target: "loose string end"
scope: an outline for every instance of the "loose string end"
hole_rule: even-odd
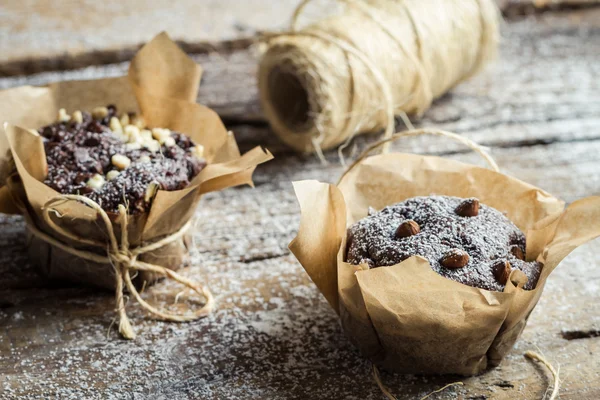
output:
[[[326,158],[325,157],[320,145],[317,139],[313,137],[311,140],[312,141],[313,147],[317,156],[321,162],[322,165],[325,166],[329,164]]]
[[[398,400],[385,386],[381,381],[378,369],[373,363],[372,365],[372,371],[373,377],[379,388],[384,396],[389,400]],[[435,390],[420,398],[420,400],[424,400],[437,393],[439,393],[450,387],[455,386],[464,386],[464,382],[458,381],[457,382],[453,382],[446,385],[436,390]]]
[[[382,393],[383,394],[385,395],[387,399],[392,400],[397,400],[397,399],[383,384],[380,378],[379,372],[377,367],[373,363],[372,365],[372,371],[373,377],[378,386]]]
[[[553,389],[551,394],[548,400],[555,400],[559,394],[560,386],[559,372],[541,355],[533,351],[526,351],[524,354],[525,357],[529,359],[541,362],[550,372],[554,380],[553,383]]]
[[[127,316],[125,315],[120,317],[119,326],[119,332],[122,336],[125,339],[129,340],[133,340],[137,337],[133,329]]]

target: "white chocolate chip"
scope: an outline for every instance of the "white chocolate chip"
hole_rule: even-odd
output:
[[[97,107],[92,110],[92,115],[94,119],[101,119],[106,117],[107,115],[108,117],[108,108],[106,107]]]
[[[81,111],[78,110],[74,112],[73,111],[72,118],[75,122],[79,124],[83,123],[83,116]]]
[[[140,157],[139,160],[140,163],[147,163],[151,162],[151,160],[149,156],[145,155],[144,155]]]
[[[124,133],[121,134],[117,133],[112,134],[122,142],[125,143],[127,143],[129,139]]]
[[[109,122],[109,126],[114,136],[121,140],[122,142],[126,142],[128,141],[128,137],[126,133],[121,122],[118,118],[112,116]]]
[[[109,124],[110,129],[116,134],[120,137],[123,133],[123,128],[118,118],[114,117],[111,117]]]
[[[167,147],[171,147],[176,145],[175,139],[171,137],[169,137],[165,139],[164,144]]]
[[[137,129],[138,130],[130,130],[128,137],[128,142],[131,143],[135,143],[141,145],[143,142],[142,136],[137,128],[138,127],[132,126],[133,127]]]
[[[121,115],[119,120],[122,126],[125,126],[130,124],[130,119],[128,114],[126,113],[125,113]]]
[[[200,159],[204,159],[204,146],[199,144],[198,143],[195,147],[191,147],[189,150],[196,158]]]
[[[158,191],[159,185],[157,182],[153,181],[148,186],[145,193],[145,200],[147,203],[151,201],[154,197]]]
[[[127,157],[123,155],[119,154],[116,154],[111,157],[111,163],[117,168],[121,170],[125,169],[130,166],[131,162],[131,160]]]
[[[131,124],[135,125],[136,126],[140,129],[144,129],[146,126],[144,118],[142,116],[135,114],[131,119]]]
[[[146,148],[152,152],[155,153],[159,151],[161,147],[159,142],[155,140],[152,140],[143,144],[145,148]]]
[[[134,125],[127,125],[124,127],[124,131],[125,135],[129,137],[133,135],[136,137],[139,137],[140,133],[140,131],[138,127]]]
[[[65,112],[67,111],[63,108],[60,108],[58,112],[58,121],[61,122],[67,122],[72,118]]]
[[[100,174],[96,174],[90,178],[86,183],[86,185],[94,190],[100,190],[106,182],[104,177]]]
[[[117,177],[120,173],[120,172],[116,170],[112,170],[107,173],[106,177],[109,181],[112,180]]]
[[[149,141],[153,140],[152,133],[151,131],[147,129],[144,129],[140,131],[140,134],[144,142],[144,143]]]
[[[165,135],[169,137],[170,133],[167,129],[161,128],[153,128],[152,130],[152,134],[155,139],[157,139]]]
[[[157,140],[161,145],[164,144],[167,139],[171,137],[171,132],[169,129],[159,128],[156,128],[152,129],[152,134],[153,138]]]
[[[131,151],[136,150],[138,150],[142,148],[142,146],[140,143],[134,142],[132,143],[127,143],[125,146],[126,149]]]

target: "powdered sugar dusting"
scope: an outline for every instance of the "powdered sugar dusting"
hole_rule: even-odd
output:
[[[380,399],[380,392],[369,376],[370,367],[343,335],[337,316],[286,248],[299,223],[299,211],[290,183],[278,184],[287,187],[277,197],[264,194],[273,187],[243,188],[210,194],[204,198],[197,214],[192,267],[185,269],[182,273],[208,285],[216,296],[217,308],[209,317],[195,322],[178,324],[152,320],[130,299],[127,310],[138,336],[134,342],[121,340],[114,326],[107,339],[107,329],[114,316],[114,298],[112,293],[82,288],[58,288],[12,291],[10,308],[0,309],[0,321],[4,334],[0,336],[0,375],[0,399],[24,398],[99,399],[265,399],[269,399],[340,398],[340,387],[352,388],[344,398]],[[430,379],[396,377],[385,374],[385,379],[399,391],[421,397],[429,392]],[[151,302],[153,293],[176,293],[180,288],[171,281],[163,281],[145,293],[146,298]],[[19,229],[11,230],[10,251],[1,255],[14,258],[19,247],[14,245],[15,240],[24,248],[23,226],[18,224]],[[21,257],[24,270],[32,269],[27,261]]]
[[[306,176],[323,179],[325,172],[303,171],[306,161],[291,155],[260,167],[256,177],[257,189],[239,188],[206,195],[198,210],[192,266],[182,273],[208,285],[217,298],[217,309],[209,318],[186,324],[169,323],[152,320],[130,300],[127,309],[139,337],[133,342],[121,340],[114,327],[107,340],[106,333],[114,314],[114,294],[91,289],[68,287],[51,287],[34,273],[25,253],[24,225],[21,217],[0,216],[0,328],[0,400],[20,398],[101,399],[333,399],[380,400],[382,394],[371,378],[369,362],[360,356],[342,333],[338,317],[286,248],[299,224],[299,209],[289,180]],[[575,365],[594,348],[592,340],[571,341],[567,349],[558,332],[578,321],[578,328],[589,328],[590,322],[580,316],[595,316],[596,294],[593,283],[598,281],[598,270],[592,262],[597,253],[594,244],[577,252],[548,280],[547,295],[543,296],[515,350],[503,361],[502,366],[483,375],[465,380],[465,387],[453,387],[435,396],[440,399],[487,397],[525,398],[532,393],[542,394],[547,386],[535,366],[522,357],[523,351],[539,346],[549,358],[560,363],[566,386],[576,378]],[[457,379],[453,377],[425,377],[393,374],[382,371],[382,381],[401,399],[419,398]],[[160,282],[153,290],[170,291],[176,286],[169,282]],[[495,385],[509,380],[514,387]],[[583,298],[578,294],[582,288],[588,288]]]
[[[430,196],[428,197],[416,197],[384,208],[355,223],[349,230],[349,238],[348,261],[354,264],[367,263],[373,267],[395,265],[411,256],[418,255],[427,258],[435,272],[450,279],[472,286],[490,290],[502,291],[505,285],[494,276],[494,264],[500,260],[507,260],[512,267],[523,271],[530,278],[525,288],[530,289],[535,287],[540,271],[539,264],[534,262],[528,263],[518,259],[510,252],[511,246],[517,246],[525,253],[525,238],[522,232],[500,212],[482,204],[476,216],[464,217],[457,214],[456,209],[465,199],[446,196]],[[453,269],[444,267],[440,262],[443,257],[457,249],[468,253],[469,261],[465,267]],[[399,225],[408,220],[415,220],[422,230],[418,234],[398,239],[394,234]]]
[[[87,112],[80,112],[80,120],[60,121],[38,129],[43,140],[48,166],[48,174],[44,183],[63,194],[80,194],[91,198],[106,210],[116,212],[119,204],[127,204],[131,213],[142,212],[149,210],[152,197],[147,198],[148,187],[153,183],[163,190],[178,190],[187,187],[192,179],[206,166],[205,160],[197,158],[192,151],[196,144],[184,134],[164,130],[172,142],[171,147],[152,139],[150,130],[142,130],[149,136],[144,143],[138,126],[128,126],[137,130],[129,138],[125,137],[130,143],[123,143],[122,128],[116,117],[118,114],[115,106],[110,105],[105,108],[106,115],[100,119],[95,119]],[[114,131],[111,119],[115,120],[119,130]],[[157,147],[152,149],[151,142]]]

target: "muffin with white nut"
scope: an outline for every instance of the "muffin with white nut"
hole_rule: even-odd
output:
[[[0,119],[4,129],[0,129],[0,213],[21,214],[25,219],[27,236],[26,247],[32,263],[46,279],[71,282],[114,290],[119,330],[127,339],[136,336],[125,314],[124,290],[152,314],[169,320],[186,321],[207,315],[212,306],[211,295],[194,279],[187,279],[174,272],[189,262],[191,238],[194,232],[193,218],[203,196],[208,193],[252,183],[252,175],[257,165],[273,158],[269,152],[257,147],[241,155],[233,133],[228,131],[216,112],[196,102],[202,69],[162,32],[141,49],[130,62],[127,76],[93,80],[55,82],[47,86],[34,88],[26,86],[0,91]],[[194,302],[204,297],[205,305],[182,311],[180,306],[155,309],[143,300],[135,287],[145,287],[162,277],[166,277],[195,292]]]
[[[108,212],[116,212],[120,204],[127,204],[129,213],[147,212],[158,189],[169,191],[182,189],[188,186],[190,182],[206,165],[203,147],[184,134],[164,128],[148,128],[142,117],[131,113],[118,113],[115,105],[94,108],[91,113],[77,110],[70,115],[64,109],[60,109],[57,122],[43,127],[37,131],[43,137],[48,167],[48,173],[44,183],[63,194],[80,194],[92,199]]]

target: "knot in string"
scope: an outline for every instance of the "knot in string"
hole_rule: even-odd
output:
[[[123,293],[125,287],[141,306],[155,316],[163,320],[180,322],[191,321],[206,316],[212,311],[214,304],[214,298],[209,290],[168,268],[138,260],[139,256],[162,248],[182,238],[191,225],[191,220],[183,225],[178,231],[155,242],[132,248],[129,242],[128,226],[129,218],[125,206],[118,205],[119,216],[116,222],[120,225],[121,234],[120,243],[117,239],[112,223],[107,213],[95,201],[80,195],[61,195],[47,201],[42,209],[44,222],[55,232],[75,242],[79,245],[92,247],[105,251],[106,255],[76,248],[40,230],[32,224],[28,224],[28,228],[33,235],[62,250],[77,257],[90,261],[103,264],[109,264],[114,268],[116,292],[115,294],[116,308],[119,318],[119,331],[125,339],[134,339],[136,335],[125,312],[125,303]],[[170,313],[160,310],[149,304],[142,298],[132,281],[131,271],[138,272],[144,271],[160,275],[180,283],[205,298],[206,302],[201,308],[191,313]],[[55,207],[69,201],[77,201],[85,204],[94,210],[104,224],[108,237],[108,243],[101,241],[82,237],[56,223],[51,216],[53,214],[62,219],[62,215]]]
[[[137,256],[134,256],[130,251],[126,250],[119,249],[117,253],[109,253],[109,256],[113,264],[124,264],[128,267],[131,268],[134,264],[136,260]]]

